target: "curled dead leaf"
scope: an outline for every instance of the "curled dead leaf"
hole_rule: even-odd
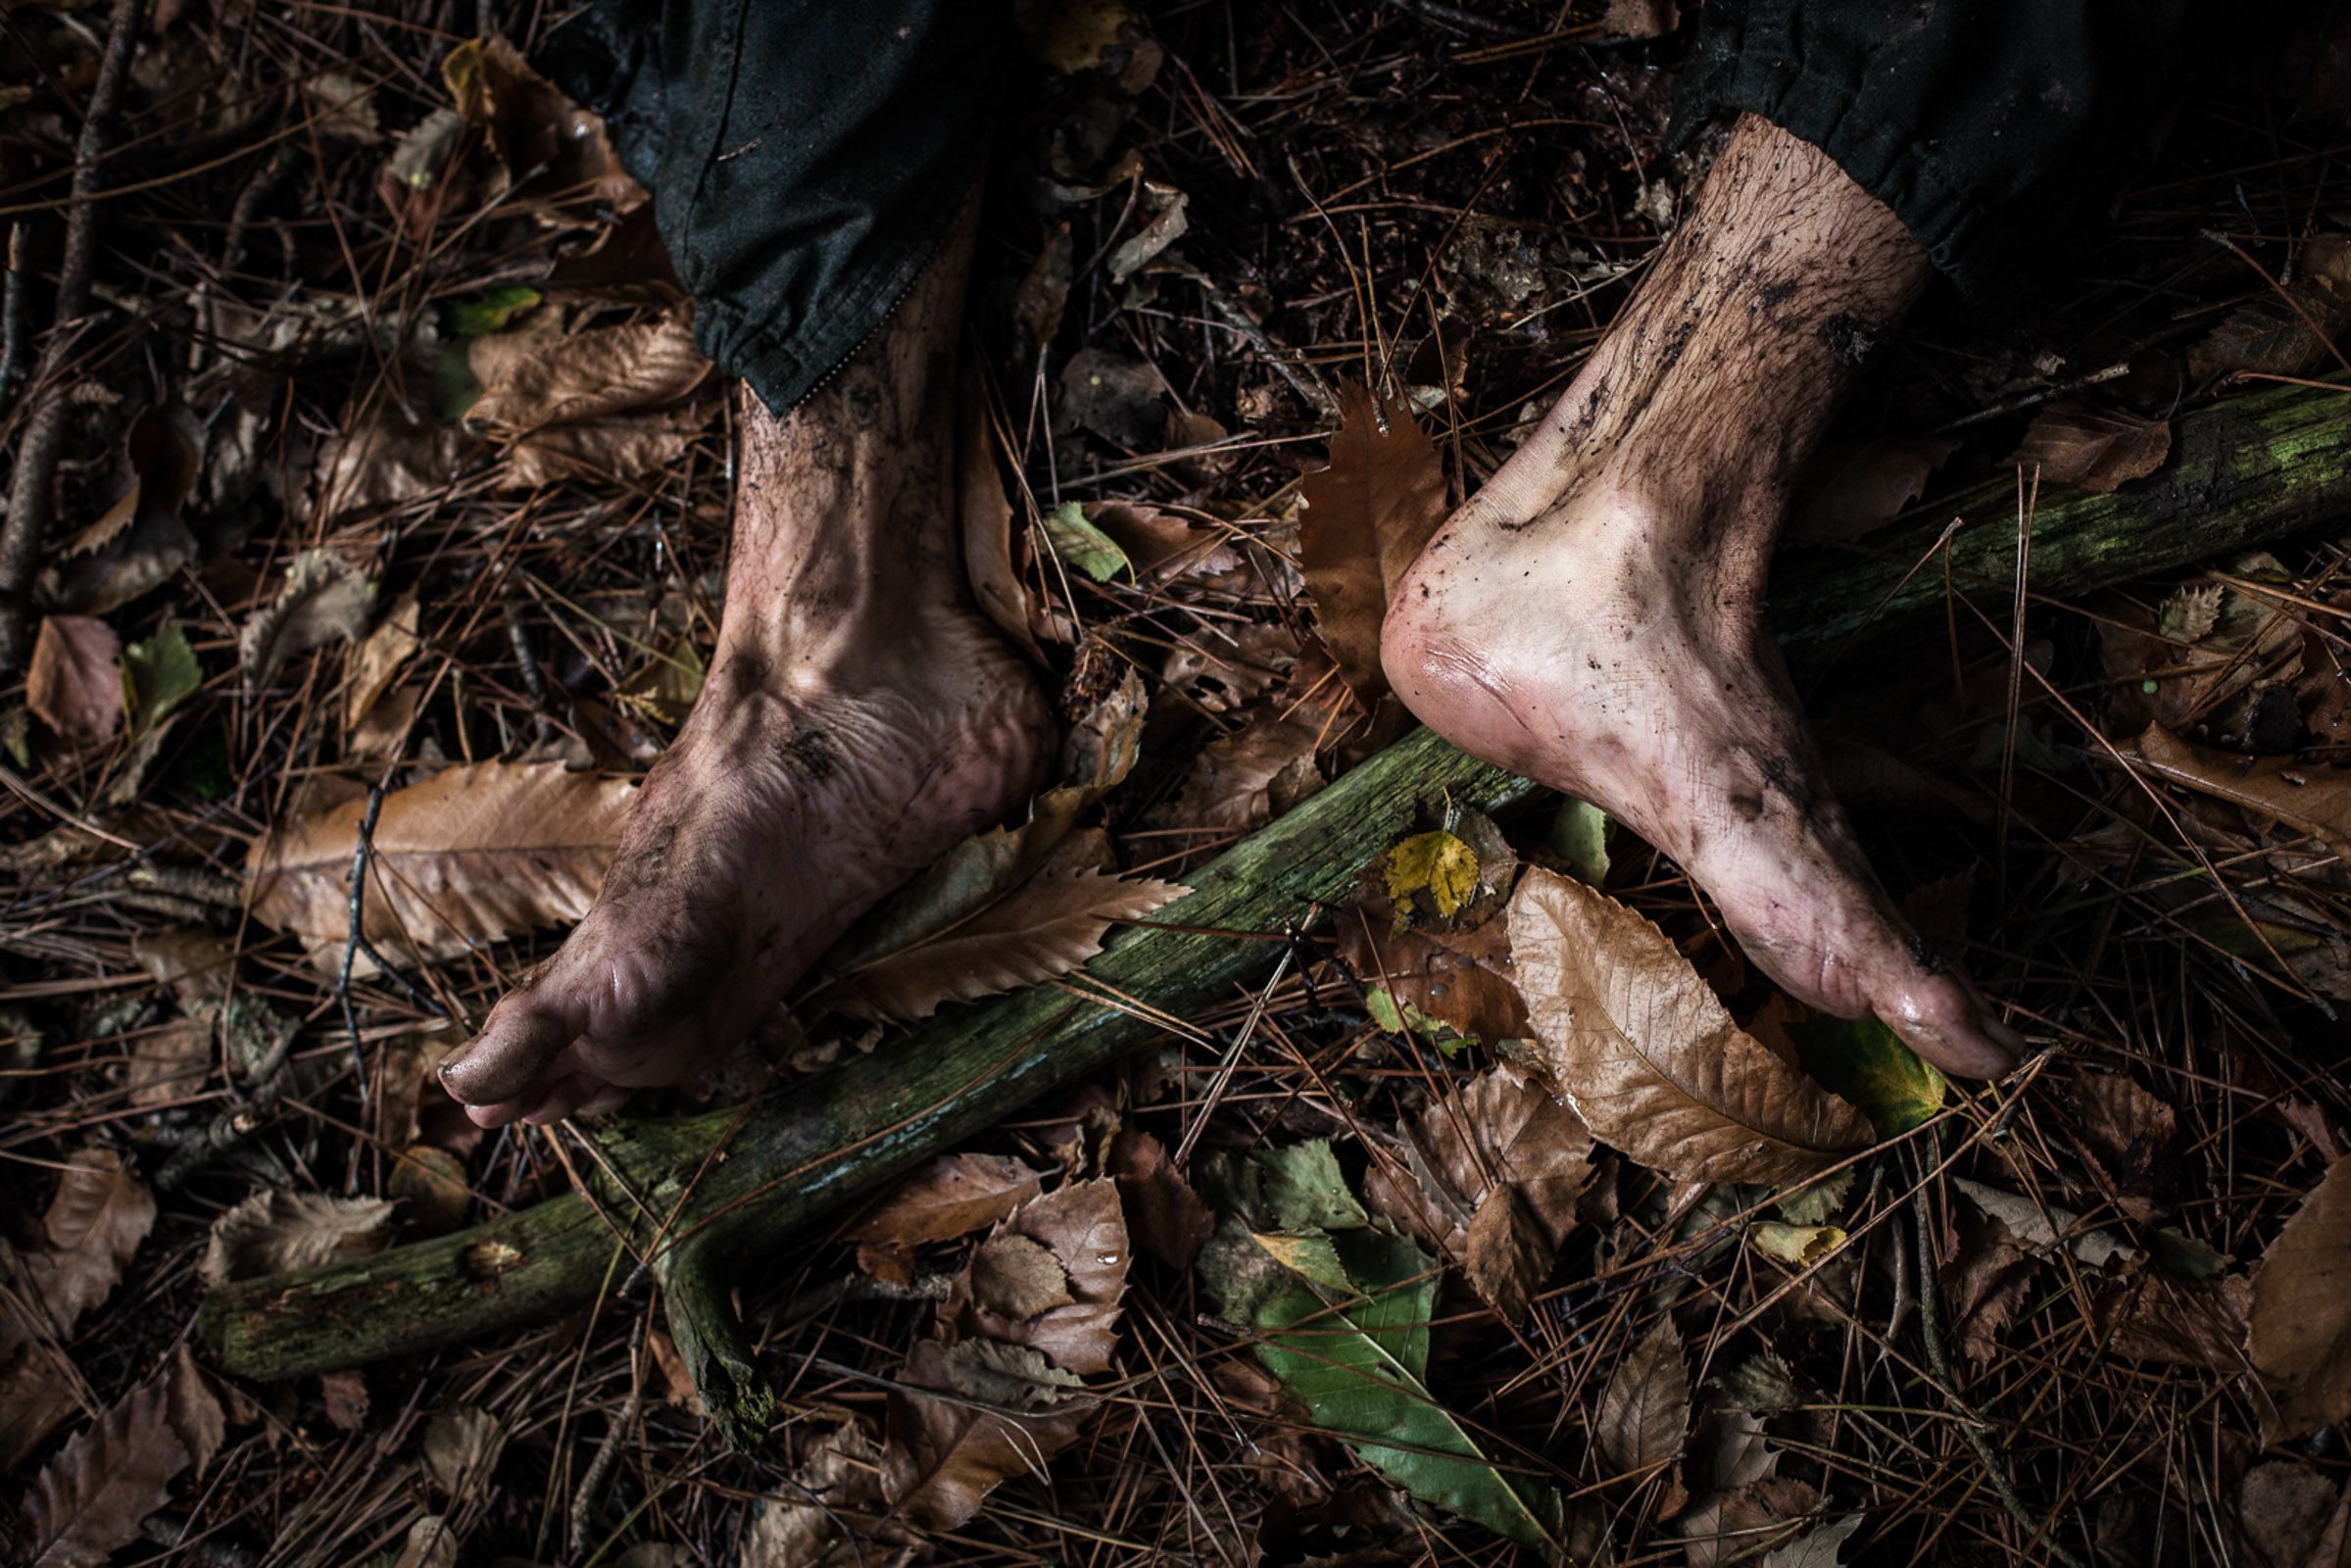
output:
[[[940,1156],[904,1179],[877,1206],[844,1234],[843,1240],[855,1246],[917,1246],[955,1238],[996,1222],[1040,1194],[1039,1175],[1019,1160],[1004,1156],[964,1152]]]
[[[2042,482],[2071,485],[2096,494],[2110,493],[2122,484],[2153,473],[2170,454],[2171,432],[2168,420],[2149,419],[2122,409],[2106,407],[2082,399],[2069,399],[2049,404],[2033,416],[2013,461],[2029,472],[2038,469]]]
[[[109,1297],[156,1221],[157,1209],[153,1194],[115,1151],[94,1148],[78,1151],[71,1157],[42,1220],[42,1247],[24,1253],[23,1261],[59,1330],[70,1333],[81,1316]]]
[[[1528,870],[1510,904],[1511,953],[1549,1076],[1596,1137],[1677,1180],[1786,1182],[1818,1173],[1875,1141],[1868,1119],[1777,1058],[1739,1028],[1691,964],[1652,923],[1581,883],[1538,867]]]
[[[239,633],[240,662],[249,680],[264,684],[280,662],[332,641],[354,639],[365,625],[374,601],[376,587],[338,556],[323,550],[305,550],[296,557],[274,601],[249,617]]]

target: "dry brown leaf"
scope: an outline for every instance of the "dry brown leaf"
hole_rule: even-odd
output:
[[[1118,1182],[1130,1232],[1137,1246],[1179,1273],[1187,1271],[1215,1229],[1215,1215],[1171,1162],[1160,1140],[1140,1128],[1125,1126],[1114,1136],[1106,1166]]]
[[[379,1232],[391,1217],[394,1205],[383,1200],[339,1198],[318,1194],[265,1190],[244,1200],[215,1220],[199,1271],[206,1285],[215,1288],[236,1280],[283,1272],[343,1260],[377,1250],[386,1240]]]
[[[709,389],[714,370],[695,346],[688,317],[680,310],[650,322],[590,329],[535,344],[522,352],[478,357],[474,364],[486,389],[465,415],[467,422],[508,447],[507,485],[529,487],[574,477],[621,481],[652,470],[676,458],[718,413],[719,401]]]
[[[64,1352],[34,1340],[13,1310],[0,1317],[0,1341],[13,1342],[0,1355],[0,1467],[13,1472],[46,1442],[50,1435],[80,1408],[74,1383],[62,1364]]]
[[[2315,280],[2299,280],[2263,295],[2237,308],[2187,351],[2189,376],[2197,381],[2228,372],[2244,370],[2276,375],[2302,375],[2335,363],[2328,346],[2351,324],[2351,299]]]
[[[56,564],[41,571],[38,596],[44,607],[84,614],[103,614],[160,586],[196,558],[200,546],[179,515],[204,461],[204,439],[192,415],[175,401],[167,401],[133,419],[125,441],[125,455],[133,475],[131,486],[98,520],[55,553]]]
[[[2253,1276],[2248,1347],[2251,1360],[2276,1401],[2276,1409],[2264,1413],[2264,1442],[2275,1443],[2302,1436],[2351,1414],[2351,1161],[2331,1166],[2264,1255]]]
[[[82,1315],[109,1296],[154,1224],[157,1211],[153,1194],[112,1150],[84,1149],[72,1156],[42,1221],[44,1246],[24,1259],[55,1323],[68,1334]]]
[[[2325,762],[2305,762],[2291,756],[2251,760],[2184,742],[2158,725],[2150,725],[2126,752],[2159,775],[2232,803],[2252,812],[2273,818],[2320,839],[2331,853],[2351,859],[2351,775]]]
[[[740,1568],[810,1568],[829,1561],[846,1535],[867,1539],[878,1525],[882,1502],[878,1448],[862,1423],[851,1419],[808,1445],[789,1484],[755,1508],[744,1530],[740,1555]]]
[[[266,682],[280,662],[327,643],[355,638],[366,623],[374,600],[375,587],[339,557],[325,550],[306,550],[296,557],[274,601],[251,614],[239,632],[240,663],[248,678],[257,685]]]
[[[395,406],[377,405],[323,450],[318,469],[317,514],[323,524],[337,523],[347,513],[400,504],[446,491],[465,458],[469,442],[463,429],[414,416]]]
[[[1464,1265],[1481,1297],[1512,1322],[1530,1294],[1551,1271],[1559,1248],[1577,1222],[1578,1200],[1590,1173],[1591,1134],[1543,1084],[1513,1064],[1503,1062],[1466,1087],[1430,1104],[1407,1131],[1409,1181],[1376,1164],[1363,1185],[1370,1202],[1439,1252]]]
[[[2157,1218],[2157,1199],[2177,1136],[2177,1115],[2171,1106],[2122,1074],[2083,1074],[2075,1078],[2070,1099],[2081,1132],[2081,1144],[2099,1186],[2124,1213],[2143,1222]]]
[[[351,1368],[325,1372],[320,1375],[320,1393],[328,1423],[340,1431],[357,1432],[365,1429],[371,1397],[362,1369]]]
[[[201,926],[181,926],[133,933],[132,956],[157,984],[171,986],[184,1006],[195,1008],[223,998],[233,977],[236,955],[234,945],[209,929]]]
[[[940,1156],[903,1180],[876,1208],[844,1234],[843,1241],[859,1247],[891,1245],[909,1247],[950,1240],[997,1222],[1040,1194],[1038,1173],[1011,1157],[967,1152]]]
[[[1788,524],[1792,537],[1819,542],[1846,541],[1857,538],[1892,519],[1922,495],[1929,477],[1959,446],[1955,439],[1916,436],[1884,436],[1825,449],[1812,464]]]
[[[60,738],[76,745],[97,745],[111,738],[121,726],[123,715],[122,679],[120,668],[121,645],[118,635],[102,620],[80,615],[49,615],[41,620],[26,673],[25,701],[30,712]]]
[[[420,646],[417,634],[421,608],[414,591],[402,595],[378,625],[355,648],[350,661],[350,673],[345,696],[345,728],[356,729],[398,676],[402,667]]]
[[[623,170],[601,118],[577,106],[533,70],[509,40],[496,36],[463,42],[444,59],[443,74],[460,116],[483,132],[504,176],[491,193],[504,192],[506,179],[520,183],[538,198],[528,206],[543,220],[584,224],[606,221],[613,211],[626,211],[644,202],[647,191]]]
[[[2030,473],[2037,469],[2043,483],[2072,485],[2092,493],[2110,493],[2122,484],[2153,473],[2170,454],[2171,436],[2169,420],[2149,419],[2121,409],[2103,407],[2083,399],[2067,399],[2045,406],[2032,420],[2012,461]]]
[[[990,1239],[991,1248],[1015,1238],[1046,1253],[1061,1272],[1070,1301],[1018,1321],[988,1311],[979,1298],[972,1267],[958,1277],[939,1314],[944,1341],[923,1341],[909,1356],[891,1398],[884,1469],[886,1495],[903,1515],[930,1531],[954,1529],[977,1511],[987,1492],[1001,1481],[1041,1468],[1043,1461],[1076,1439],[1095,1413],[1095,1402],[1078,1392],[1078,1375],[1110,1369],[1118,1305],[1129,1267],[1128,1239],[1114,1182],[1100,1179],[1073,1183],[1022,1206]],[[957,1402],[928,1397],[918,1388],[960,1395]]]
[[[457,1568],[459,1547],[457,1536],[444,1515],[431,1514],[419,1517],[412,1523],[392,1568]]]
[[[1231,570],[1241,564],[1239,556],[1220,531],[1197,526],[1183,518],[1145,505],[1115,502],[1096,506],[1088,518],[1126,553],[1139,584],[1149,586],[1182,576],[1209,574]]]
[[[1638,1476],[1671,1460],[1682,1448],[1690,1414],[1689,1383],[1681,1337],[1668,1316],[1626,1352],[1602,1394],[1592,1435],[1604,1463],[1615,1474]]]
[[[1608,12],[1601,25],[1604,33],[1637,38],[1662,37],[1675,31],[1680,26],[1680,12],[1675,0],[1609,0]]]
[[[1074,1182],[1025,1204],[1001,1225],[992,1240],[1013,1236],[1040,1245],[1061,1268],[1070,1301],[1018,1320],[991,1311],[975,1298],[973,1270],[967,1269],[956,1281],[940,1313],[961,1339],[986,1338],[1040,1350],[1053,1365],[1076,1374],[1096,1374],[1109,1370],[1119,1305],[1130,1264],[1129,1241],[1115,1183],[1108,1179]]]
[[[1211,623],[1194,629],[1173,647],[1160,666],[1160,678],[1167,688],[1210,713],[1232,712],[1272,687],[1296,662],[1299,652],[1297,638],[1283,624],[1267,622]]]
[[[1032,605],[1012,557],[1012,509],[1002,480],[996,432],[988,419],[985,402],[968,376],[960,402],[964,410],[958,446],[958,498],[959,529],[966,574],[976,602],[987,617],[1038,664],[1045,662],[1031,627]]]
[[[1153,366],[1090,346],[1073,354],[1063,370],[1054,423],[1057,432],[1083,427],[1131,452],[1153,450],[1164,429],[1164,378]]]
[[[1577,880],[1530,867],[1510,903],[1511,955],[1549,1076],[1596,1138],[1678,1180],[1782,1183],[1815,1175],[1875,1141],[1863,1113],[1788,1067],[1740,1030],[1689,961],[1653,924]]]
[[[982,1244],[975,1251],[968,1268],[973,1302],[979,1310],[1009,1320],[1024,1320],[1072,1303],[1067,1275],[1051,1250],[1029,1237],[1001,1233]]]
[[[2268,1568],[2306,1568],[2336,1511],[2340,1483],[2311,1465],[2291,1460],[2275,1460],[2255,1466],[2245,1474],[2238,1493],[2237,1517],[2244,1538]]]
[[[2251,1280],[2240,1274],[2190,1282],[2150,1270],[2136,1279],[2099,1291],[2092,1298],[2097,1322],[2109,1353],[2140,1360],[2206,1368],[2233,1376],[2250,1368],[2246,1346],[2253,1296]]]
[[[1348,686],[1368,703],[1390,690],[1379,658],[1380,633],[1388,606],[1401,578],[1446,515],[1446,486],[1440,455],[1403,406],[1392,402],[1377,406],[1364,385],[1349,381],[1341,390],[1342,424],[1332,441],[1329,466],[1305,477],[1300,486],[1307,505],[1298,529],[1302,567],[1321,638]]]
[[[418,1452],[426,1473],[444,1494],[459,1499],[480,1485],[494,1468],[505,1442],[505,1431],[497,1416],[475,1405],[462,1405],[436,1412],[426,1424]]]
[[[169,1482],[191,1463],[191,1449],[171,1422],[171,1394],[163,1380],[140,1384],[90,1428],[71,1441],[39,1475],[24,1504],[25,1559],[34,1568],[99,1568],[114,1551],[140,1539],[140,1522],[170,1501]]]
[[[1314,726],[1265,710],[1239,729],[1210,742],[1195,756],[1181,793],[1161,817],[1167,827],[1234,832],[1251,831],[1319,790],[1324,781],[1313,757],[1323,737]]]
[[[925,1018],[950,1000],[969,1001],[1051,979],[1075,969],[1102,951],[1102,939],[1113,923],[1140,918],[1191,891],[1163,881],[1119,879],[1089,869],[1063,873],[1048,866],[1017,890],[920,944],[876,960],[840,977],[835,1006],[854,1016],[892,1019]]]
[[[1556,1261],[1556,1249],[1527,1206],[1519,1200],[1515,1189],[1505,1186],[1492,1189],[1480,1202],[1467,1227],[1463,1252],[1464,1272],[1474,1290],[1506,1324],[1518,1324],[1527,1310],[1533,1290],[1547,1277]]]
[[[635,788],[624,782],[567,772],[562,763],[487,763],[455,767],[386,796],[373,838],[364,932],[381,951],[444,956],[586,914],[609,863]],[[356,800],[277,828],[254,857],[248,891],[255,919],[338,948],[348,939],[350,871],[366,801]]]
[[[1081,1397],[1039,1411],[1001,1411],[976,1408],[965,1396],[954,1401],[929,1397],[912,1390],[931,1389],[961,1395],[961,1386],[946,1348],[928,1340],[917,1345],[899,1374],[902,1387],[891,1392],[883,1468],[884,1492],[895,1511],[917,1526],[935,1532],[953,1531],[977,1513],[988,1492],[1004,1480],[1042,1470],[1044,1462],[1075,1441],[1096,1412],[1092,1400]]]
[[[171,1020],[136,1038],[132,1045],[127,1079],[132,1104],[143,1106],[163,1104],[189,1098],[200,1090],[212,1066],[213,1026],[207,1020],[183,1017]]]

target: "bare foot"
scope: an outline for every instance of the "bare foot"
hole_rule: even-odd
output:
[[[1384,666],[1414,713],[1464,750],[1599,805],[1680,862],[1713,897],[1747,955],[1803,1002],[1849,1018],[1874,1013],[1940,1067],[1975,1076],[2005,1070],[2018,1044],[1960,970],[1920,939],[1891,905],[1833,797],[1777,648],[1760,624],[1769,563],[1792,482],[1868,347],[1905,313],[1928,277],[1928,261],[1896,219],[1812,147],[1750,116],[1738,124],[1693,212],[1576,382],[1530,439],[1433,541],[1400,586],[1384,629]]]
[[[965,603],[952,525],[953,351],[969,253],[968,221],[877,336],[803,406],[779,420],[743,396],[734,543],[719,648],[694,713],[646,780],[595,906],[561,948],[497,1004],[476,1039],[442,1067],[443,1082],[484,1127],[612,1108],[630,1088],[681,1082],[747,1035],[850,921],[958,840],[1014,810],[1038,783],[1053,742],[1051,712],[1027,666]]]

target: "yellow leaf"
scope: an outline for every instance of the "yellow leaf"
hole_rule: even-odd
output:
[[[1778,1262],[1800,1268],[1808,1267],[1844,1246],[1848,1233],[1836,1226],[1798,1226],[1776,1222],[1760,1222],[1750,1228],[1747,1239],[1757,1251]]]
[[[1437,916],[1448,919],[1475,896],[1479,880],[1479,864],[1476,853],[1466,841],[1441,830],[1422,833],[1400,843],[1390,853],[1386,884],[1392,900],[1400,909],[1425,891]]]

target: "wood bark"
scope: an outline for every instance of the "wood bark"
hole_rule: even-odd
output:
[[[1170,1025],[1262,983],[1288,949],[1287,935],[1348,894],[1370,858],[1449,802],[1494,811],[1537,793],[1534,786],[1456,752],[1423,729],[1407,736],[1188,878],[1196,890],[1067,979],[929,1020],[872,1054],[744,1108],[579,1129],[601,1158],[575,1160],[589,1188],[450,1237],[343,1264],[229,1285],[206,1299],[199,1328],[229,1372],[282,1379],[427,1349],[579,1307],[612,1282],[649,1273],[662,1283],[672,1329],[711,1410],[738,1443],[757,1441],[770,1402],[727,1304],[727,1286],[740,1266],[774,1254],[784,1236],[833,1214],[880,1182],[1170,1031]],[[2229,401],[2180,420],[2174,458],[2162,474],[2114,495],[2043,494],[2032,518],[2029,582],[2035,593],[2066,594],[2179,565],[2351,511],[2351,405],[2342,393],[2294,389]],[[1786,651],[1799,672],[1875,631],[1940,623],[1946,572],[1931,549],[1950,518],[1933,515],[1865,548],[1788,562],[1776,599]],[[2013,496],[1972,506],[1948,543],[1950,588],[1984,602],[2002,625],[2012,596],[2019,531]]]

